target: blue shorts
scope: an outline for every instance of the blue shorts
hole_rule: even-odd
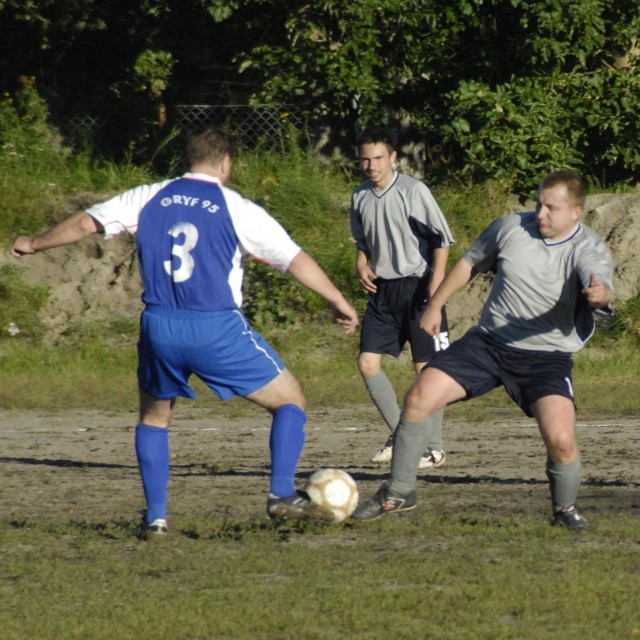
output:
[[[236,395],[244,397],[258,390],[278,376],[285,368],[285,364],[262,336],[254,330],[240,311],[236,310],[205,312],[170,310],[150,305],[142,313],[140,324],[140,337],[138,345],[138,382],[142,391],[157,399],[172,399],[178,396],[195,398],[196,394],[188,382],[190,375],[196,375],[221,399],[226,400]]]
[[[363,319],[360,336],[360,352],[374,353],[398,357],[406,344],[410,344],[413,362],[428,362],[437,351],[447,348],[449,342],[446,312],[443,308],[440,334],[437,339],[420,328],[420,321],[426,307],[426,299],[428,282],[428,278],[408,277],[391,280],[385,280],[378,278],[375,282],[378,288],[377,293],[369,295],[369,300]]]
[[[550,395],[560,395],[574,401],[571,372],[574,364],[570,353],[533,351],[514,348],[497,342],[488,335],[477,329],[472,329],[461,338],[453,342],[448,349],[435,355],[427,366],[441,370],[459,383],[466,391],[465,401],[483,395],[497,387],[503,386],[510,397],[519,405],[526,415],[531,417],[530,406],[540,398]]]

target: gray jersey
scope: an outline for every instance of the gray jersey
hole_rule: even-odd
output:
[[[495,271],[495,278],[479,322],[479,330],[490,333],[497,341],[520,349],[574,353],[584,346],[594,330],[593,314],[581,290],[589,285],[592,274],[612,288],[613,260],[610,252],[598,234],[579,222],[570,236],[558,241],[547,240],[539,234],[534,212],[511,214],[492,222],[465,253],[464,258],[479,272]]]
[[[392,182],[384,191],[376,191],[369,180],[363,183],[353,192],[351,207],[351,227],[352,235],[358,247],[370,255],[371,268],[378,277],[389,279],[413,276],[423,276],[431,267],[433,249],[448,246],[454,241],[445,218],[429,189],[421,182],[403,174],[396,173]]]

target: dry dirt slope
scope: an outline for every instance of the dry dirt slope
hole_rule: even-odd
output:
[[[53,341],[63,331],[70,321],[77,321],[79,317],[93,322],[117,317],[137,317],[140,310],[140,284],[134,252],[134,245],[131,238],[120,237],[108,242],[99,239],[86,241],[81,247],[64,248],[23,259],[20,263],[26,283],[43,284],[51,288],[51,300],[41,314],[49,330],[49,339]],[[618,302],[640,295],[637,258],[640,248],[640,192],[627,194],[605,194],[590,196],[587,200],[585,221],[608,242],[616,261],[615,284]],[[458,336],[478,318],[488,282],[479,279],[456,297],[449,306],[450,321]],[[0,263],[15,260],[5,253],[0,259]]]

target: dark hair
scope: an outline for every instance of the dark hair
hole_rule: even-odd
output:
[[[390,153],[396,150],[395,142],[390,134],[386,129],[379,127],[371,128],[365,130],[358,135],[356,143],[358,149],[365,144],[384,144]]]
[[[191,165],[206,163],[217,168],[221,163],[226,155],[233,159],[235,152],[234,144],[231,136],[221,129],[217,128],[208,128],[200,132],[191,135],[187,141],[186,152],[187,162]]]
[[[538,192],[560,185],[565,185],[571,202],[575,206],[584,207],[586,198],[586,185],[584,181],[579,175],[572,171],[568,170],[560,170],[551,173],[545,177],[539,185]]]

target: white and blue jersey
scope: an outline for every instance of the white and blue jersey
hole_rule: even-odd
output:
[[[137,187],[87,210],[103,227],[106,240],[123,232],[136,233],[144,289],[143,302],[168,308],[207,311],[240,308],[242,303],[243,256],[250,254],[284,272],[300,249],[278,222],[261,207],[222,185],[218,179],[204,174],[187,173],[181,178]]]
[[[139,349],[138,382],[143,391],[156,398],[195,397],[195,393],[188,383],[189,376],[196,373],[223,400],[235,395],[247,396],[272,380],[284,369],[284,363],[260,334],[253,329],[241,313],[242,297],[243,257],[250,255],[285,272],[300,249],[279,223],[261,207],[224,186],[218,179],[204,174],[187,173],[180,178],[137,187],[86,211],[103,226],[106,239],[126,231],[137,235],[137,247],[143,286],[142,299],[146,306],[142,316]]]

